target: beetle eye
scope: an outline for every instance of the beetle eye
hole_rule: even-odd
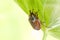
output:
[[[33,16],[31,19],[32,20],[34,20]]]
[[[35,18],[36,19],[34,15],[31,16],[31,21],[34,22],[35,22]]]
[[[31,18],[32,18],[33,21],[35,18],[33,14]]]

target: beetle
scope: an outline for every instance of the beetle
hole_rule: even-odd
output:
[[[30,13],[29,17],[29,21],[33,28],[33,29],[38,30],[40,30],[41,27],[40,20],[39,20],[37,12],[31,11],[30,9],[29,13]]]

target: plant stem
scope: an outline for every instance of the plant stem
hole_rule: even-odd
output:
[[[47,35],[46,31],[44,31],[43,40],[46,40]]]

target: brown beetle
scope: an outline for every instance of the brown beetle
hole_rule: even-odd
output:
[[[30,10],[29,21],[32,26],[35,30],[40,30],[41,26],[40,28],[40,21],[38,17],[37,12],[35,12]]]

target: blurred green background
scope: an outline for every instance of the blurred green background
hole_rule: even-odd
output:
[[[35,32],[35,31],[31,31],[35,29],[32,29],[31,25],[30,25],[30,23],[28,22],[28,17],[27,14],[26,15],[24,11],[22,11],[22,9],[14,2],[14,0],[0,0],[0,40],[38,40],[35,38],[36,36],[34,36],[36,34],[37,35],[36,33],[37,33],[37,31]],[[36,37],[40,39],[40,34],[38,34],[39,35],[39,37]],[[34,34],[34,35],[31,34]],[[35,33],[35,34],[34,33]],[[42,36],[41,36],[42,37]]]
[[[0,40],[42,40],[43,34],[43,32],[41,30],[37,31],[33,29],[28,21],[28,16],[17,4],[14,0],[0,0]],[[47,40],[57,40],[57,39],[48,34]]]

